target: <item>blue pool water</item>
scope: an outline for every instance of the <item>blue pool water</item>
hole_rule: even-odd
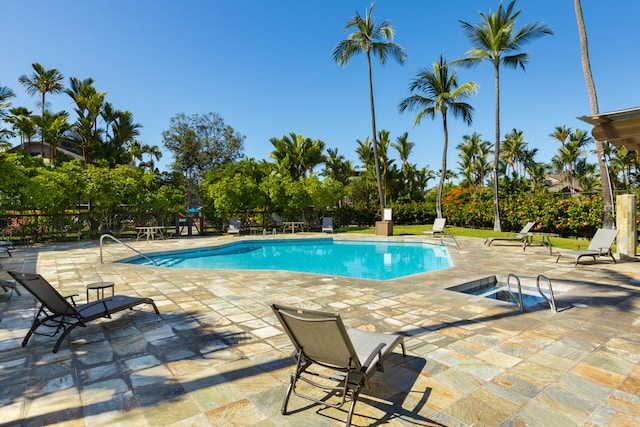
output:
[[[370,241],[335,241],[331,239],[297,239],[271,241],[261,240],[237,242],[212,248],[145,254],[155,261],[158,266],[177,268],[243,269],[260,270],[282,270],[329,275],[381,280],[387,280],[448,267],[451,265],[446,248],[422,243],[409,243]],[[120,261],[144,265],[154,265],[148,260],[140,256]]]

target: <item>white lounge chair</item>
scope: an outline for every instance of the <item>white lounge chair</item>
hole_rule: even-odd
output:
[[[240,234],[241,226],[241,219],[239,218],[231,218],[227,232],[229,233],[227,234]]]
[[[606,256],[610,256],[615,263],[616,261],[612,253],[611,248],[617,235],[618,231],[614,229],[601,229],[603,228],[597,230],[589,245],[586,250],[573,250],[561,252],[557,255],[556,264],[561,257],[570,257],[575,259],[575,264],[576,266],[582,257],[591,256],[595,262],[597,257]]]
[[[334,229],[333,228],[333,222],[332,217],[323,217],[322,220],[322,232],[328,232],[333,233]]]
[[[535,224],[535,221],[531,221],[526,224],[519,232],[512,236],[498,237],[490,237],[485,240],[485,245],[489,246],[495,241],[518,241],[522,243],[527,237],[527,233],[529,233],[531,229]]]
[[[438,218],[434,220],[434,222],[433,226],[431,230],[427,230],[422,232],[423,235],[435,236],[437,234],[442,234],[445,232],[446,220],[445,218]]]

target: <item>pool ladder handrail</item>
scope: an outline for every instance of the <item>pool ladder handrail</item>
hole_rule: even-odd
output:
[[[540,294],[549,304],[552,311],[557,313],[557,309],[556,305],[555,298],[552,286],[550,279],[542,274],[539,274],[536,281],[537,289]],[[546,280],[548,284],[549,292],[549,299],[542,291],[540,285],[540,279]]]
[[[507,280],[507,289],[511,296],[516,302],[518,306],[520,312],[524,312],[524,306],[522,298],[522,292],[521,283],[519,277],[513,273],[509,273]],[[518,289],[518,297],[515,296],[512,290],[511,286],[510,281],[512,277],[516,280]]]
[[[110,234],[103,234],[100,238],[100,258],[101,264],[104,264],[103,259],[103,242],[104,238],[108,237],[116,242],[121,244],[130,249],[138,254],[142,257],[152,262],[156,267],[157,265],[156,261],[152,259],[146,255]]]

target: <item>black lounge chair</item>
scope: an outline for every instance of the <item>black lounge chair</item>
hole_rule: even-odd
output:
[[[10,298],[11,292],[15,291],[20,297],[21,293],[15,283],[3,280],[0,279],[0,287],[6,292],[10,292],[9,296]]]
[[[62,333],[54,345],[53,352],[57,352],[64,338],[77,326],[86,327],[86,323],[101,318],[111,318],[111,314],[143,304],[152,304],[156,314],[160,314],[152,298],[143,298],[121,295],[117,295],[89,303],[77,305],[73,299],[75,295],[64,297],[39,274],[10,271],[8,273],[19,283],[29,291],[41,304],[30,329],[22,342],[22,347],[26,346],[30,338],[40,325],[56,328],[52,334],[42,334],[48,336],[56,336],[62,329]]]
[[[345,425],[350,426],[356,401],[367,380],[374,372],[383,370],[383,362],[396,346],[400,344],[404,356],[406,354],[402,336],[365,331],[351,328],[347,330],[338,314],[289,307],[272,304],[272,309],[295,347],[296,369],[290,381],[281,410],[282,415],[286,415],[288,401],[292,393],[299,397],[330,407],[339,408],[345,403],[347,397],[351,396],[351,403]],[[302,381],[327,393],[323,399],[301,393],[295,389],[298,381]],[[335,404],[327,402],[327,398],[334,394],[342,398]],[[318,365],[318,369],[310,369],[313,365]]]

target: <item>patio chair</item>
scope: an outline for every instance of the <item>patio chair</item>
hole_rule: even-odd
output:
[[[120,295],[115,295],[111,297],[84,304],[76,305],[72,295],[64,297],[39,274],[10,271],[8,273],[19,283],[29,291],[41,304],[30,329],[22,342],[22,347],[26,346],[30,338],[41,325],[54,328],[54,332],[50,334],[41,333],[39,335],[54,336],[63,331],[53,347],[53,353],[57,352],[64,338],[77,326],[85,327],[88,322],[101,318],[111,318],[112,314],[126,309],[130,309],[141,304],[150,304],[158,315],[159,311],[151,298],[143,298]]]
[[[334,229],[333,228],[333,222],[332,217],[323,217],[322,220],[322,232],[328,232],[333,233]]]
[[[17,295],[21,296],[21,293],[17,287],[16,283],[0,279],[0,288],[2,288],[5,292],[9,292],[9,299],[11,295],[12,294],[10,293],[14,291],[18,294]]]
[[[13,242],[4,240],[0,240],[0,253],[4,253],[10,257],[12,256],[11,251],[13,248]]]
[[[561,257],[570,257],[575,259],[575,265],[579,263],[580,258],[590,256],[595,262],[597,257],[606,256],[610,256],[616,264],[616,261],[612,253],[611,248],[617,235],[618,231],[614,229],[601,229],[603,228],[597,230],[589,245],[586,250],[571,250],[558,253],[556,264]]]
[[[529,233],[531,229],[535,224],[535,221],[531,221],[526,224],[519,232],[511,236],[499,237],[490,237],[485,240],[485,245],[491,246],[494,241],[518,241],[522,243],[527,237],[527,233]]]
[[[422,232],[423,235],[435,236],[437,234],[445,234],[446,218],[435,218],[433,226],[431,230],[427,230]]]
[[[227,232],[229,234],[240,234],[241,226],[241,219],[239,218],[231,218]]]
[[[291,393],[299,397],[333,408],[341,408],[349,395],[351,402],[345,425],[350,426],[353,411],[359,395],[367,380],[374,372],[383,370],[383,362],[396,346],[400,344],[404,356],[406,354],[402,336],[351,329],[346,329],[339,314],[295,308],[272,304],[272,309],[295,347],[296,370],[291,377],[281,410],[284,416],[287,412],[287,406]],[[327,394],[323,397],[302,393],[296,388],[301,381]],[[333,395],[340,397],[340,402],[330,403],[326,400]]]

